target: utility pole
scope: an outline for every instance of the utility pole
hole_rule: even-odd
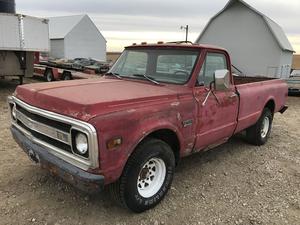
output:
[[[179,28],[186,31],[186,37],[185,42],[188,42],[188,33],[189,27],[187,24],[186,26],[182,26]]]

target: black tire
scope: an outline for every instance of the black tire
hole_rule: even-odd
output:
[[[163,199],[170,187],[172,182],[175,168],[175,158],[172,150],[168,144],[160,140],[150,138],[152,139],[147,139],[141,143],[130,157],[119,180],[115,183],[110,185],[109,188],[112,197],[124,206],[136,213],[140,213],[154,207]],[[152,161],[151,160],[159,160],[164,162],[165,168],[165,175],[163,181],[161,178],[159,183],[163,182],[161,185],[158,191],[150,197],[142,196],[145,192],[142,194],[141,189],[137,188],[144,179],[140,177],[147,177],[144,170],[150,171],[151,171],[151,167],[147,168],[143,167]],[[151,179],[151,176],[146,179],[150,179],[154,181],[158,179]],[[159,174],[159,169],[157,169],[156,173]],[[159,165],[154,163],[154,167]],[[149,187],[151,187],[151,183],[150,183]]]
[[[72,80],[72,76],[71,73],[67,72],[64,72],[63,75],[63,80]]]
[[[265,108],[263,111],[261,116],[257,122],[257,123],[252,126],[246,130],[246,135],[247,141],[251,144],[259,146],[264,145],[267,141],[270,135],[271,129],[272,128],[273,114],[270,110],[269,108]],[[269,124],[267,131],[263,131],[263,128],[267,120]]]
[[[54,81],[54,77],[51,69],[46,69],[44,76],[46,81],[49,82],[50,82]]]

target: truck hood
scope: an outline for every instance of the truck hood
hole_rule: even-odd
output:
[[[166,86],[160,86],[145,82],[133,81],[119,80],[111,78],[101,78],[99,79],[80,80],[68,81],[63,81],[48,83],[40,83],[18,86],[15,94],[17,98],[33,106],[46,110],[54,112],[85,121],[87,121],[96,116],[118,111],[125,109],[129,110],[133,107],[139,107],[139,105],[148,105],[157,101],[177,98],[176,92]]]

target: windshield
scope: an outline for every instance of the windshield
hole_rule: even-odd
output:
[[[145,75],[158,82],[163,82],[177,84],[182,84],[186,83],[189,79],[192,73],[196,61],[200,51],[190,50],[182,50],[174,49],[176,50],[164,49],[139,49],[135,50],[131,49],[126,49],[122,54],[114,65],[109,72],[117,75],[124,78],[145,79]]]

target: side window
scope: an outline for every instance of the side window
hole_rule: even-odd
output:
[[[209,86],[212,81],[214,81],[214,74],[216,70],[228,69],[227,66],[227,61],[225,55],[220,53],[208,53],[206,56],[205,60],[202,67],[198,77],[198,84],[204,83],[205,86]]]

